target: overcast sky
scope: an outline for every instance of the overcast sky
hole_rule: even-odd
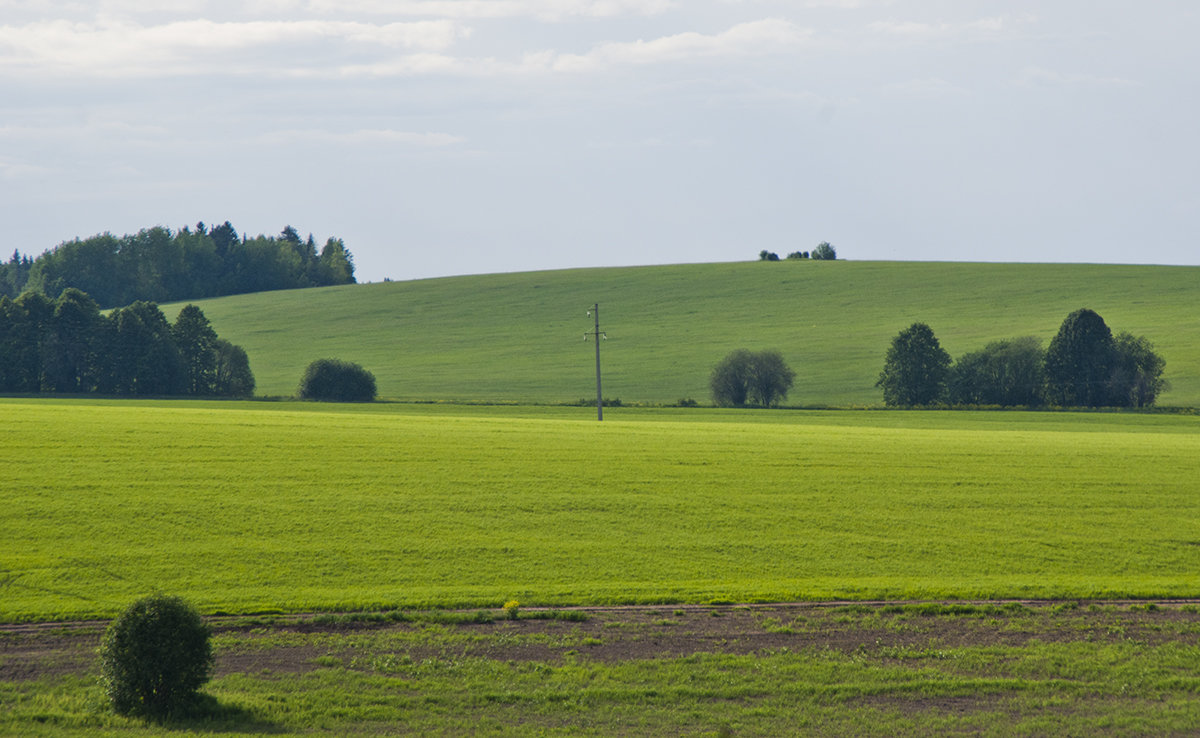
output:
[[[287,223],[319,240],[340,235],[355,256],[360,281],[585,266],[748,260],[764,248],[783,255],[829,241],[848,259],[1039,261],[1200,264],[1200,8],[1194,0],[397,0],[102,1],[0,0],[0,201],[6,258],[13,248],[34,254],[77,236],[229,220],[242,234],[277,233]]]

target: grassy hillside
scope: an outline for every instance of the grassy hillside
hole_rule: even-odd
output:
[[[783,261],[573,270],[461,277],[255,294],[200,302],[220,334],[248,349],[262,395],[291,395],[308,361],[331,356],[361,363],[377,375],[381,396],[406,400],[518,401],[559,402],[594,396],[594,354],[582,335],[592,327],[585,311],[597,301],[608,340],[602,346],[605,395],[626,401],[669,402],[686,397],[708,402],[707,377],[712,366],[732,348],[779,349],[799,375],[788,404],[872,405],[883,401],[874,384],[891,337],[916,320],[928,323],[954,357],[1000,338],[1034,334],[1048,343],[1069,311],[1088,306],[1101,314],[1113,330],[1147,335],[1167,361],[1166,373],[1173,386],[1159,401],[1169,405],[1200,405],[1200,316],[1200,267],[1086,265]]]

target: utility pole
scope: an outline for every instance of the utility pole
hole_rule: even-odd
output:
[[[588,336],[592,336],[595,344],[596,369],[597,420],[603,421],[603,405],[601,383],[600,340],[607,338],[606,334],[600,330],[598,302],[587,313],[593,316],[595,320],[593,332],[585,333],[584,337],[586,342]]]

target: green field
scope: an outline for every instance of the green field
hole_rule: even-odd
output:
[[[699,409],[615,409],[597,424],[588,408],[549,408],[38,400],[2,400],[0,555],[0,622],[111,616],[133,599],[157,588],[187,597],[207,613],[498,605],[510,598],[541,605],[888,598],[1167,597],[1200,596],[1200,417],[1182,415],[840,411],[723,411]]]
[[[199,301],[221,335],[247,348],[262,395],[292,396],[308,362],[329,356],[359,363],[376,373],[383,397],[410,400],[560,403],[595,395],[592,347],[581,340],[592,324],[585,312],[595,301],[601,304],[605,395],[627,402],[672,403],[684,397],[708,403],[707,377],[713,365],[734,348],[779,349],[798,376],[788,404],[850,406],[882,404],[882,394],[874,385],[891,338],[914,321],[928,322],[948,351],[956,357],[998,339],[1034,334],[1047,343],[1069,312],[1084,306],[1100,312],[1114,332],[1127,331],[1148,337],[1167,361],[1165,375],[1174,387],[1160,397],[1160,405],[1200,406],[1200,323],[1194,309],[1200,302],[1200,267],[1094,265],[787,261],[572,270],[462,277],[266,293]],[[178,307],[164,309],[172,320]]]

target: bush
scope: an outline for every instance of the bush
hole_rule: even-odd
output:
[[[111,623],[104,635],[100,652],[102,676],[106,693],[115,711],[123,715],[141,715],[161,720],[196,703],[198,688],[210,679],[213,662],[209,629],[195,609],[178,597],[154,595],[135,602]]]
[[[320,359],[311,363],[307,368],[301,380],[298,392],[299,397],[303,399],[342,402],[370,402],[376,398],[376,381],[373,374],[357,364],[334,359]]]

